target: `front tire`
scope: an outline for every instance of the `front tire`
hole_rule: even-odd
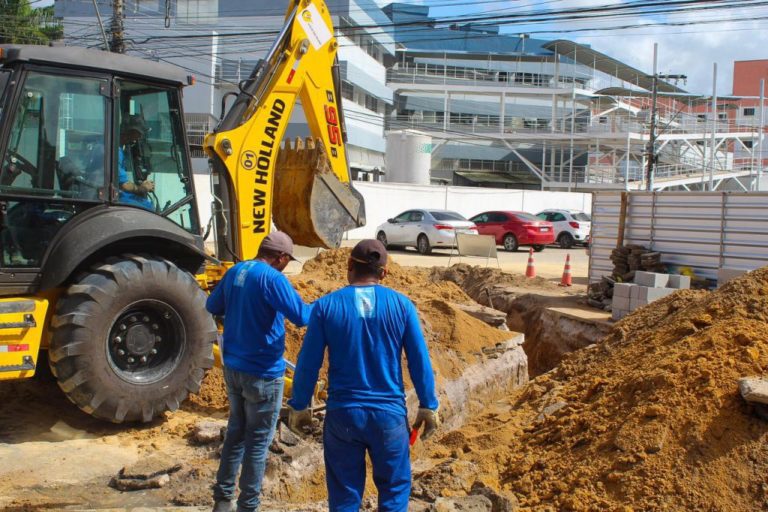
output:
[[[58,302],[52,323],[53,333],[49,355],[51,368],[61,388],[73,403],[89,415],[117,423],[139,421],[148,422],[166,411],[176,410],[189,393],[198,391],[206,369],[213,365],[212,347],[216,337],[216,325],[205,309],[206,296],[193,277],[169,261],[161,258],[123,255],[95,266],[77,278]]]
[[[503,239],[503,245],[505,250],[509,252],[513,252],[517,251],[518,247],[518,242],[516,237],[512,234],[506,234]]]
[[[389,248],[387,241],[387,237],[384,231],[380,231],[377,235],[377,239],[385,248]]]
[[[431,253],[432,248],[426,235],[422,233],[418,236],[417,241],[417,249],[419,253],[423,255],[427,255]]]

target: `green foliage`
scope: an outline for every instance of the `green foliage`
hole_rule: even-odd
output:
[[[48,6],[34,9],[27,0],[0,0],[0,43],[31,44],[46,44],[62,37],[63,31],[60,21],[54,17],[54,6]]]

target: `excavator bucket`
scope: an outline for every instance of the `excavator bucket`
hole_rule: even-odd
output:
[[[297,245],[313,247],[338,248],[345,232],[365,224],[364,201],[360,194],[348,183],[343,183],[333,172],[325,149],[321,141],[308,138],[304,141],[298,137],[293,147],[288,139],[278,155],[273,206],[273,220],[277,227],[289,235]]]

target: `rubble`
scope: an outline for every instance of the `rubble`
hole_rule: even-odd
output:
[[[223,440],[227,425],[227,420],[204,420],[196,424],[192,433],[192,439],[199,444],[209,444]]]
[[[111,480],[109,486],[122,491],[130,491],[161,488],[164,487],[170,483],[170,475],[179,471],[183,468],[182,464],[175,461],[163,454],[157,454],[146,458],[130,466],[124,467],[119,471],[118,475]]]

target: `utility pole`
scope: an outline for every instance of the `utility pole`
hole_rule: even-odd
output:
[[[125,53],[125,51],[123,17],[124,13],[124,7],[123,0],[113,0],[113,16],[111,22],[111,31],[110,51],[116,53]]]
[[[658,84],[658,79],[687,80],[687,75],[667,74],[659,74],[657,71],[658,47],[658,43],[654,43],[653,65],[652,88],[651,113],[649,140],[646,153],[647,154],[646,169],[646,191],[653,191],[655,169],[657,156],[655,149],[655,145],[657,136],[656,131]]]

